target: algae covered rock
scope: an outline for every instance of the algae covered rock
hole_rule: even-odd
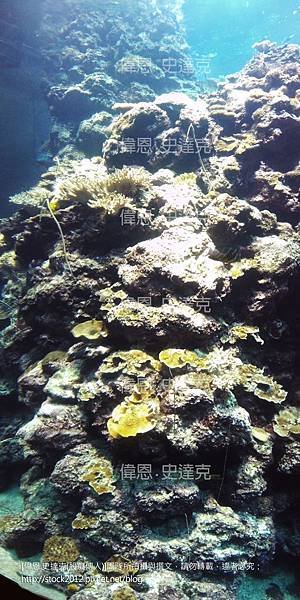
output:
[[[51,398],[58,401],[60,400],[68,402],[74,401],[76,397],[76,392],[80,379],[80,364],[74,363],[68,363],[51,376],[46,385],[44,391]]]
[[[173,307],[149,307],[145,306],[141,303],[125,302],[108,312],[107,319],[112,332],[116,335],[121,333],[129,341],[133,342],[137,336],[147,345],[153,344],[154,340],[158,339],[158,346],[167,345],[170,343],[176,332],[178,342],[182,342],[185,339],[194,344],[206,342],[209,338],[213,338],[219,328],[218,323],[211,317],[198,313],[191,308],[184,305],[180,306],[176,306],[175,312]]]
[[[90,118],[81,122],[77,134],[77,142],[80,148],[81,148],[89,155],[96,155],[100,154],[102,146],[107,137],[106,133],[106,129],[112,118],[111,113],[103,112],[93,114]]]
[[[76,406],[72,406],[55,404],[46,401],[41,406],[34,418],[18,430],[17,437],[25,445],[25,454],[34,456],[39,454],[43,446],[50,451],[71,448],[86,439],[86,433],[84,427],[85,419]]]
[[[274,531],[271,519],[250,517],[244,514],[237,514],[231,508],[214,506],[208,502],[206,510],[191,520],[189,527],[188,542],[190,550],[191,562],[207,560],[212,561],[216,566],[220,564],[222,560],[234,560],[238,563],[244,560],[257,560],[263,570],[269,555],[274,554],[275,544]],[[166,553],[169,561],[174,561],[180,564],[184,544],[178,540],[166,541],[157,539],[152,540],[152,548],[145,543],[140,550],[150,558],[158,551]],[[230,551],[230,541],[233,537],[235,541],[235,548]]]
[[[80,444],[73,448],[70,453],[66,453],[62,459],[56,463],[51,475],[50,480],[59,493],[67,496],[76,494],[80,496],[94,492],[98,495],[107,494],[113,494],[115,490],[115,476],[111,460],[99,452],[89,444]]]
[[[117,118],[113,123],[111,129],[111,136],[104,146],[104,156],[109,165],[118,166],[128,164],[146,164],[148,156],[152,151],[151,149],[157,136],[169,125],[169,120],[166,112],[153,103],[138,103],[134,107]],[[139,138],[150,140],[150,147],[139,154],[136,153],[138,141]],[[127,141],[132,139],[134,148],[131,148]]]

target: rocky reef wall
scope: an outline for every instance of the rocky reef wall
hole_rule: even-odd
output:
[[[25,508],[0,517],[1,544],[24,560],[37,554],[37,574],[73,600],[171,599],[237,599],[244,575],[268,576],[277,557],[299,558],[299,424],[299,326],[298,307],[300,255],[299,223],[299,46],[258,43],[256,55],[241,72],[228,78],[214,94],[198,97],[193,76],[159,76],[151,81],[122,80],[118,65],[129,55],[155,61],[159,45],[162,61],[180,24],[170,11],[155,21],[156,3],[150,2],[138,33],[114,17],[66,13],[59,37],[54,38],[54,12],[43,23],[45,57],[48,61],[48,100],[54,119],[48,151],[59,156],[36,186],[12,199],[18,210],[11,218],[1,221],[2,323],[0,342],[2,412],[0,456],[3,489],[18,482]],[[29,563],[24,575],[33,576]]]
[[[40,40],[47,78],[46,94],[50,112],[53,116],[53,128],[48,145],[49,155],[62,155],[77,156],[83,152],[90,152],[86,138],[93,123],[94,149],[101,150],[105,126],[114,111],[114,104],[124,102],[152,101],[158,93],[187,88],[197,91],[181,18],[181,2],[159,2],[152,0],[130,2],[126,1],[106,2],[69,2],[65,0],[57,5],[46,1],[44,5],[44,18],[40,28]]]

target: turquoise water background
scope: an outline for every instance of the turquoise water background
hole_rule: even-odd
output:
[[[253,54],[252,45],[256,42],[266,39],[279,43],[300,43],[300,0],[185,0],[184,9],[184,20],[192,53],[195,57],[211,55],[210,64],[210,77],[217,77],[238,71],[242,68]]]

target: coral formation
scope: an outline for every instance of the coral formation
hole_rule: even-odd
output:
[[[100,495],[105,494],[114,493],[115,487],[113,483],[114,481],[114,473],[112,465],[110,461],[104,457],[96,458],[86,465],[86,470],[80,474],[80,481],[87,482],[96,493]]]
[[[158,399],[147,395],[143,398],[137,400],[137,394],[133,398],[130,397],[115,408],[112,413],[111,417],[108,421],[107,425],[109,433],[113,438],[124,437],[130,437],[135,436],[140,433],[146,433],[154,428],[158,418],[160,405]]]
[[[228,391],[241,384],[248,391],[252,392],[259,398],[276,403],[282,403],[286,398],[287,394],[277,382],[264,374],[263,370],[251,364],[243,363],[239,356],[236,348],[231,349],[216,348],[209,353],[200,357],[196,353],[187,350],[169,349],[162,351],[159,355],[160,360],[170,368],[181,368],[188,364],[197,369],[207,371],[215,388],[223,389]],[[249,327],[249,329],[239,328],[237,334],[235,334],[235,327],[233,327],[233,338],[228,338],[235,341],[238,336],[242,339],[247,339],[248,334],[256,333],[257,328]]]
[[[99,374],[103,373],[106,374],[120,372],[126,373],[129,375],[139,375],[142,368],[144,374],[147,368],[155,371],[159,371],[161,367],[160,363],[150,355],[143,351],[139,350],[131,350],[127,351],[123,351],[111,353],[108,358],[105,358],[99,369]]]
[[[91,517],[81,514],[83,513],[78,513],[72,523],[72,528],[76,530],[77,529],[79,530],[84,529],[88,529],[96,527],[98,521],[96,517]]]
[[[23,557],[43,553],[43,561],[75,563],[78,558],[104,564],[113,581],[91,581],[88,586],[59,587],[79,600],[162,597],[183,600],[202,597],[223,600],[241,597],[239,587],[246,575],[242,565],[253,564],[258,578],[269,572],[277,556],[300,558],[295,507],[300,495],[293,485],[300,471],[299,419],[299,326],[298,309],[300,253],[299,230],[299,144],[299,49],[296,45],[263,43],[243,70],[219,83],[213,94],[201,94],[193,73],[172,74],[162,68],[167,56],[180,61],[187,57],[177,1],[161,0],[162,10],[155,0],[125,4],[131,16],[140,10],[135,29],[110,14],[111,2],[91,9],[88,1],[56,4],[46,0],[49,13],[41,25],[40,36],[48,79],[47,100],[54,120],[46,152],[57,158],[34,187],[11,198],[17,212],[0,222],[1,317],[0,350],[2,411],[0,453],[1,488],[5,486],[5,473],[17,473],[25,506],[20,513],[0,516],[1,543]],[[132,588],[116,578],[128,573],[142,577]],[[141,138],[140,152],[132,151]],[[63,26],[57,30],[57,15]]]
[[[72,330],[72,333],[75,338],[79,338],[82,337],[91,340],[97,339],[101,337],[107,337],[108,333],[104,325],[103,321],[99,321],[95,319],[90,320],[82,322],[74,326]]]
[[[135,573],[138,571],[137,567],[128,559],[122,556],[117,555],[113,555],[104,563],[103,568],[104,571],[107,572],[124,574]]]
[[[273,428],[276,434],[281,437],[297,436],[300,435],[300,411],[299,407],[292,406],[279,412],[275,417],[275,422]]]
[[[113,593],[112,600],[136,600],[137,597],[133,589],[129,587],[124,587],[119,589]]]
[[[76,561],[79,556],[79,551],[77,547],[76,542],[72,538],[60,536],[52,536],[46,539],[43,550],[43,557],[46,562],[63,562],[70,563]]]
[[[186,350],[174,349],[168,349],[160,352],[159,356],[159,360],[171,369],[180,368],[184,367],[185,365],[189,365],[197,367],[201,365],[201,360],[195,352],[190,351]]]
[[[264,343],[262,339],[259,335],[259,328],[254,326],[245,325],[239,324],[234,324],[230,329],[227,335],[228,336],[224,336],[224,341],[229,341],[229,343],[233,344],[240,339],[241,340],[247,340],[248,337],[251,336],[259,343]]]
[[[14,516],[16,515],[5,515],[0,517],[0,532],[2,533],[6,533],[14,530],[17,525],[18,525],[20,521],[20,517]]]
[[[106,181],[105,186],[108,193],[118,193],[135,199],[141,191],[146,190],[150,184],[150,180],[149,173],[145,170],[141,168],[139,169],[135,168],[123,168],[110,174]]]

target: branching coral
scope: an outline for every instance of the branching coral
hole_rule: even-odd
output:
[[[14,204],[27,205],[35,211],[41,209],[47,204],[50,211],[55,213],[58,209],[74,202],[86,204],[91,201],[97,202],[102,207],[106,208],[107,212],[114,212],[124,205],[126,195],[122,194],[120,189],[114,188],[113,183],[115,179],[123,179],[118,175],[108,176],[103,160],[98,156],[91,159],[57,161],[42,177],[38,185],[25,192],[15,195],[10,199]],[[147,186],[146,170],[143,175],[136,173],[124,173],[125,181],[124,189],[130,188],[130,182],[139,188],[140,185]],[[110,190],[109,183],[112,176],[112,183]]]
[[[75,173],[58,179],[54,187],[54,194],[50,204],[53,211],[70,203],[75,202],[86,204],[93,208],[102,208],[108,213],[115,214],[122,208],[126,206],[131,207],[130,199],[137,197],[141,191],[149,188],[150,177],[145,170],[141,169],[128,168],[124,168],[106,176],[103,172],[96,173],[93,169],[84,173],[75,171]]]
[[[142,168],[122,168],[121,170],[117,170],[108,176],[105,182],[105,187],[108,193],[114,192],[134,199],[140,192],[150,188],[150,177],[147,171]]]
[[[225,349],[221,348],[216,348],[211,352],[203,357],[198,356],[195,351],[168,349],[161,352],[159,356],[160,360],[170,368],[178,368],[188,365],[194,367],[198,370],[208,372],[211,378],[212,387],[225,390],[231,390],[238,385],[243,386],[246,390],[251,392],[258,397],[267,401],[276,403],[280,403],[284,401],[287,395],[284,389],[270,377],[264,375],[263,370],[254,365],[248,363],[244,364],[239,356],[236,348]]]
[[[35,211],[41,209],[49,201],[51,208],[54,212],[59,208],[61,202],[69,201],[68,194],[69,189],[72,198],[72,191],[76,193],[76,186],[80,180],[87,178],[91,179],[103,177],[107,174],[103,161],[98,156],[91,159],[75,160],[66,159],[58,161],[43,174],[39,183],[34,187],[27,191],[16,194],[10,198],[10,202],[23,206],[27,206]]]
[[[68,270],[72,275],[72,269],[69,258],[64,232],[56,213],[60,208],[64,208],[75,203],[86,205],[100,212],[101,215],[118,215],[124,207],[134,209],[132,199],[137,197],[141,191],[149,188],[150,178],[146,171],[140,168],[125,168],[108,175],[103,163],[100,159],[96,159],[67,162],[64,166],[51,173],[50,183],[45,181],[29,192],[27,202],[41,209],[46,206],[57,227],[61,240],[63,253]],[[22,198],[16,198],[16,201],[21,202]]]
[[[13,204],[18,205],[22,207],[26,206],[30,208],[39,210],[46,202],[51,200],[53,194],[50,190],[43,186],[43,181],[36,186],[25,192],[21,192],[11,197],[10,200]]]
[[[85,204],[92,200],[96,201],[99,197],[103,195],[103,190],[105,178],[102,176],[92,175],[94,176],[84,175],[77,175],[75,174],[57,181],[54,189],[55,193],[52,206],[55,208],[74,201]]]
[[[97,196],[91,199],[88,204],[90,208],[104,210],[107,214],[111,215],[118,214],[123,207],[132,208],[132,206],[129,200],[125,195],[115,192],[108,193],[106,190],[101,190],[97,195]]]
[[[115,192],[108,192],[105,186],[105,179],[100,177],[93,179],[82,176],[76,176],[62,182],[57,194],[50,204],[56,210],[68,203],[77,202],[77,203],[88,204],[89,208],[101,209],[108,214],[117,214],[125,207],[131,207],[130,199],[121,193]]]
[[[68,203],[75,201],[85,203],[94,197],[96,199],[98,193],[102,191],[106,175],[106,170],[102,160],[97,157],[91,160],[85,159],[78,161],[70,161],[56,166],[53,175],[54,180],[52,184],[53,196],[52,200],[53,204],[53,210]]]
[[[213,384],[215,388],[230,390],[234,388],[239,383],[239,367],[243,364],[241,360],[237,355],[237,349],[229,349],[225,350],[222,348],[216,348],[206,356],[204,366],[203,368],[209,372],[213,379]]]

